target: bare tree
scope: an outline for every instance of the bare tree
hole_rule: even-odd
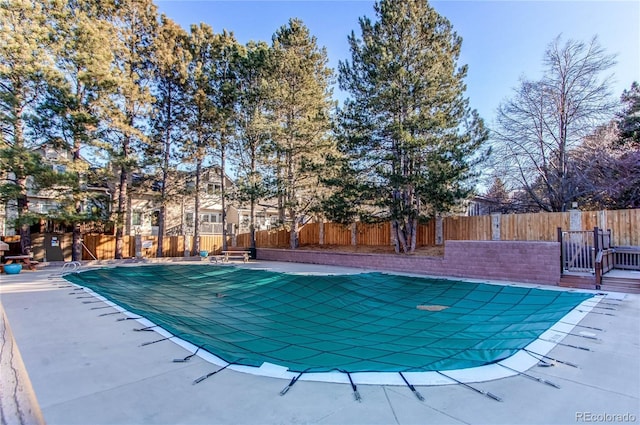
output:
[[[511,186],[522,188],[543,211],[564,211],[580,194],[569,178],[570,162],[569,151],[580,143],[583,137],[593,132],[594,128],[611,117],[614,105],[609,88],[613,76],[600,76],[615,64],[615,56],[607,54],[595,37],[588,43],[572,40],[562,43],[559,36],[548,46],[544,56],[544,73],[539,81],[522,80],[519,87],[514,90],[514,96],[501,104],[498,109],[497,125],[493,132],[494,146],[500,174],[506,179],[511,179]]]
[[[571,173],[575,186],[579,188],[581,195],[579,199],[580,204],[590,209],[605,209],[636,208],[640,207],[640,146],[638,134],[640,118],[637,112],[640,108],[640,99],[638,85],[634,82],[630,91],[625,91],[622,96],[623,111],[619,113],[617,118],[597,128],[594,133],[584,138],[583,143],[570,153],[573,165]]]

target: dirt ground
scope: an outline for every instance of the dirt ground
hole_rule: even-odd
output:
[[[353,246],[331,245],[306,245],[299,248],[301,250],[331,251],[338,252],[346,252],[384,254],[394,254],[394,246]],[[409,255],[440,257],[444,256],[444,246],[429,246],[425,247],[417,247],[414,253],[408,254]]]

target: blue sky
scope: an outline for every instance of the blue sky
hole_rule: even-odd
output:
[[[640,81],[640,2],[636,0],[618,1],[473,1],[442,0],[430,2],[432,6],[452,23],[455,31],[463,38],[462,52],[459,64],[468,64],[467,93],[472,107],[476,109],[489,125],[493,122],[495,111],[501,101],[511,96],[521,77],[535,79],[540,76],[543,55],[547,45],[561,34],[563,38],[588,41],[596,34],[608,53],[617,54],[617,65],[611,71],[616,81],[611,90],[616,98],[635,81]],[[237,0],[156,0],[160,13],[164,13],[186,29],[192,24],[206,22],[218,33],[224,29],[231,30],[242,44],[250,40],[271,41],[272,34],[294,16],[301,19],[317,39],[320,46],[326,47],[331,67],[337,70],[338,61],[350,59],[347,38],[351,31],[360,34],[358,18],[365,15],[375,20],[372,0],[295,0],[283,1],[265,0],[259,1]],[[336,98],[344,97],[336,88]]]

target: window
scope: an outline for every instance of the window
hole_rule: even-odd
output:
[[[187,212],[186,215],[185,220],[187,228],[188,227],[193,227],[194,225],[194,213],[192,212]]]
[[[221,187],[219,184],[211,183],[207,183],[206,190],[206,192],[208,195],[212,195],[221,192]]]
[[[156,228],[159,224],[159,211],[157,210],[155,211],[153,211],[151,218],[151,226],[156,226]]]
[[[221,218],[221,214],[219,213],[205,213],[200,215],[200,219],[202,223],[218,223],[222,221]]]
[[[140,211],[133,211],[132,216],[132,225],[134,226],[138,226],[142,225],[142,212]]]
[[[57,160],[58,158],[58,153],[55,149],[49,148],[48,147],[45,151],[45,158],[49,159],[50,160]]]

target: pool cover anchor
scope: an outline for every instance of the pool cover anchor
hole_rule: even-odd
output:
[[[566,335],[571,336],[583,338],[593,340],[600,341],[600,339],[594,334],[578,334],[557,330],[553,330],[556,332],[562,333]]]
[[[151,325],[153,326],[149,326],[142,328],[137,328],[133,329],[133,331],[140,332],[154,332],[153,328],[159,327],[159,325]]]
[[[173,362],[180,363],[189,361],[189,360],[197,354],[201,347],[199,345],[196,350],[191,354],[181,359],[173,359]]]
[[[140,347],[146,346],[160,342],[168,340],[172,338],[174,338],[174,336],[170,336],[164,338],[152,341],[147,342],[140,344]]]
[[[541,341],[553,343],[558,345],[582,350],[591,352],[592,351],[590,348],[560,342],[548,340],[540,338],[538,339]]]
[[[197,384],[214,375],[232,365],[232,363],[228,363],[228,364],[223,367],[222,367],[215,371],[202,376],[193,381],[193,385]]]
[[[116,312],[104,313],[101,314],[97,317],[101,317],[110,315],[125,314],[121,311],[114,311]]]
[[[302,371],[304,372],[300,372],[297,376],[294,376],[287,386],[281,390],[279,394],[282,396],[284,396],[298,380],[302,375],[306,371]]]
[[[405,383],[417,398],[421,401],[425,401],[424,397],[422,396],[420,392],[417,391],[413,385],[409,383],[401,371],[399,374],[402,378]]]
[[[496,401],[500,402],[504,401],[501,398],[487,391],[482,390],[474,387],[447,375],[439,371],[435,372],[459,384],[476,392],[491,398]]]
[[[550,381],[522,372],[502,364],[498,363],[495,363],[498,365],[509,370],[527,378],[536,381],[553,387],[558,389],[562,388],[560,386]]]
[[[90,308],[90,310],[96,310],[101,309],[114,308],[114,306],[112,305],[105,305],[107,306],[95,307]]]
[[[354,397],[356,401],[361,402],[361,397],[357,389],[357,387],[355,383],[353,381],[351,377],[350,373],[345,371],[344,373],[346,373],[350,382],[353,392]]]
[[[582,313],[596,314],[610,316],[615,317],[615,315],[610,313],[599,312],[593,311],[589,311],[577,309],[575,310]]]
[[[570,325],[583,328],[599,331],[603,332],[607,332],[604,329],[591,326],[584,325],[575,323],[560,321],[557,323],[561,323]]]
[[[579,368],[579,366],[573,363],[566,361],[561,360],[551,357],[535,352],[529,350],[525,348],[524,347],[523,351],[535,358],[539,360],[543,361],[546,359],[575,368]]]

